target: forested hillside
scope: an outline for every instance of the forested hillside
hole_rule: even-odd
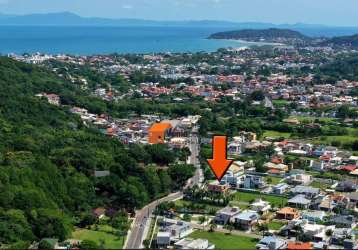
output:
[[[73,226],[80,224],[83,217],[96,207],[101,206],[129,210],[142,206],[152,199],[169,192],[176,186],[184,182],[193,172],[190,166],[171,165],[168,170],[159,170],[153,167],[145,167],[149,163],[172,164],[178,156],[164,146],[134,146],[126,149],[118,140],[108,138],[95,129],[85,127],[79,117],[69,112],[69,106],[57,107],[34,95],[43,92],[60,94],[62,103],[69,105],[81,105],[90,109],[93,104],[105,107],[110,105],[92,97],[75,86],[63,81],[44,69],[17,62],[7,58],[0,58],[0,243],[10,247],[27,246],[30,242],[46,237],[53,237],[63,240],[70,236]],[[111,175],[105,178],[95,179],[92,173],[96,170],[111,170]]]
[[[211,35],[209,38],[214,39],[242,39],[252,41],[258,41],[261,39],[269,40],[273,40],[279,38],[292,39],[296,39],[309,40],[309,38],[300,33],[299,32],[287,29],[280,29],[273,28],[269,29],[249,29],[230,31],[216,33]]]

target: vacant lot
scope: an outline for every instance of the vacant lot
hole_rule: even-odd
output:
[[[103,242],[104,244],[103,249],[119,249],[123,248],[124,239],[116,234],[116,233],[110,226],[106,226],[100,225],[97,231],[93,228],[89,230],[90,229],[77,229],[73,232],[72,237],[73,239],[82,240],[90,240],[96,242],[100,246]]]
[[[234,200],[240,201],[243,202],[249,202],[249,203],[257,199],[262,198],[260,199],[265,200],[271,203],[271,205],[277,207],[286,205],[288,199],[284,197],[275,196],[271,195],[255,193],[237,192],[233,195]]]
[[[255,249],[256,243],[257,245],[257,240],[249,237],[246,237],[234,235],[229,235],[222,233],[216,232],[196,231],[188,237],[196,239],[198,238],[207,239],[211,244],[215,244],[215,248],[218,249],[246,249]]]

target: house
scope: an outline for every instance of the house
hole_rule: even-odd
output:
[[[289,169],[287,165],[281,163],[277,164],[270,162],[268,162],[264,164],[264,168],[265,166],[268,170],[269,171],[273,170],[278,173],[283,174],[287,172],[288,172]]]
[[[351,215],[334,215],[336,216],[332,216],[329,221],[330,223],[336,225],[337,227],[344,228],[353,228],[356,226],[357,222],[357,218]]]
[[[336,187],[336,191],[341,192],[355,192],[357,190],[357,186],[354,182],[347,180],[339,182],[337,186]]]
[[[352,193],[349,193],[347,196],[349,200],[349,205],[350,203],[351,207],[357,207],[358,203],[358,193],[356,192]]]
[[[304,185],[304,186],[308,185],[313,181],[313,177],[311,175],[303,174],[293,174],[287,178],[287,182],[290,184],[295,185]]]
[[[40,93],[42,94],[37,94],[36,96],[41,98],[43,97],[47,99],[48,103],[52,104],[53,105],[59,106],[60,104],[60,97],[58,95],[54,94]]]
[[[245,230],[248,230],[252,228],[258,221],[260,217],[258,213],[255,211],[250,210],[246,210],[233,217],[235,224],[238,228]]]
[[[264,181],[264,177],[259,175],[246,175],[245,177],[244,184],[244,188],[249,189],[261,189],[267,186],[266,182]]]
[[[267,236],[260,240],[256,247],[257,250],[272,250],[287,249],[287,242],[284,240],[280,238],[273,236]]]
[[[210,242],[206,239],[194,239],[187,238],[183,239],[178,241],[179,242],[174,243],[174,249],[186,250],[195,249],[215,249],[215,245],[211,244],[208,243]]]
[[[224,225],[231,221],[233,217],[239,214],[240,213],[240,209],[236,207],[225,207],[217,212],[215,217],[214,220],[215,223]]]
[[[325,170],[326,166],[326,163],[324,161],[320,160],[317,161],[311,160],[310,166],[313,170],[318,171],[320,172]]]
[[[100,208],[93,209],[92,212],[94,216],[98,219],[101,219],[105,217],[106,209],[104,208],[98,207]]]
[[[354,241],[354,237],[355,235],[352,229],[353,228],[335,228],[332,233],[331,239],[330,240],[330,244],[337,245],[343,245],[345,240],[348,239],[353,239]]]
[[[231,142],[228,146],[228,154],[231,155],[240,155],[242,153],[243,149],[243,143],[235,141],[233,142]]]
[[[171,241],[171,233],[169,232],[158,232],[157,234],[156,241],[157,244],[159,248],[160,247],[164,248],[170,245]]]
[[[165,142],[166,135],[167,136],[168,136],[172,127],[173,126],[169,123],[155,123],[149,128],[148,133],[148,142],[151,144],[161,144]]]
[[[271,206],[269,202],[265,201],[261,200],[263,199],[257,199],[259,200],[255,200],[251,205],[251,210],[255,211],[259,213],[264,213],[268,212],[271,208]]]
[[[173,241],[181,239],[187,236],[193,232],[193,230],[191,224],[187,222],[174,220],[172,219],[164,218],[159,224],[159,231],[162,232],[168,232],[170,233],[171,241]]]
[[[292,207],[303,209],[307,209],[309,206],[312,200],[306,199],[305,195],[301,194],[299,194],[294,197],[288,200],[288,205]]]
[[[302,194],[306,196],[306,198],[313,198],[317,197],[320,193],[320,190],[321,189],[312,187],[299,185],[291,189],[291,193],[295,195],[300,194]]]
[[[276,212],[276,218],[278,219],[291,220],[299,218],[299,212],[294,208],[289,207],[285,207]]]
[[[221,180],[220,183],[221,185],[228,184],[233,188],[237,188],[238,187],[243,183],[244,179],[243,172],[233,172],[237,169],[235,167],[233,168],[230,167],[230,168]]]
[[[313,241],[318,242],[323,241],[327,241],[329,237],[326,235],[327,227],[323,225],[306,223],[302,225],[302,230],[304,235],[308,236],[308,237],[313,239]]]
[[[288,184],[284,183],[280,183],[272,187],[272,191],[274,194],[278,194],[281,195],[287,192],[289,189],[290,188]]]
[[[225,194],[223,193],[228,193],[230,188],[230,185],[226,183],[224,184],[218,183],[220,182],[216,180],[208,184],[207,189],[208,187],[208,191],[216,193],[220,193]]]
[[[287,249],[288,250],[309,250],[313,249],[313,244],[310,242],[288,242]]]
[[[311,223],[316,223],[322,221],[323,221],[326,216],[326,213],[323,211],[306,211],[302,213],[302,219],[305,220],[306,220]]]

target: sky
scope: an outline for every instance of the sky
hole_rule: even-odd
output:
[[[321,24],[341,26],[358,26],[358,0],[0,0],[0,13],[7,14],[25,14],[59,12],[68,11],[82,16],[91,17],[122,18],[134,18],[158,20],[225,20],[243,22],[267,22],[280,24],[285,23],[298,23]]]

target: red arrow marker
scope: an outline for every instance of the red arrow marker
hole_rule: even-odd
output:
[[[213,147],[213,159],[208,159],[208,163],[216,177],[216,178],[220,181],[225,174],[229,168],[233,161],[227,159],[227,137],[225,136],[214,136],[212,141]]]

